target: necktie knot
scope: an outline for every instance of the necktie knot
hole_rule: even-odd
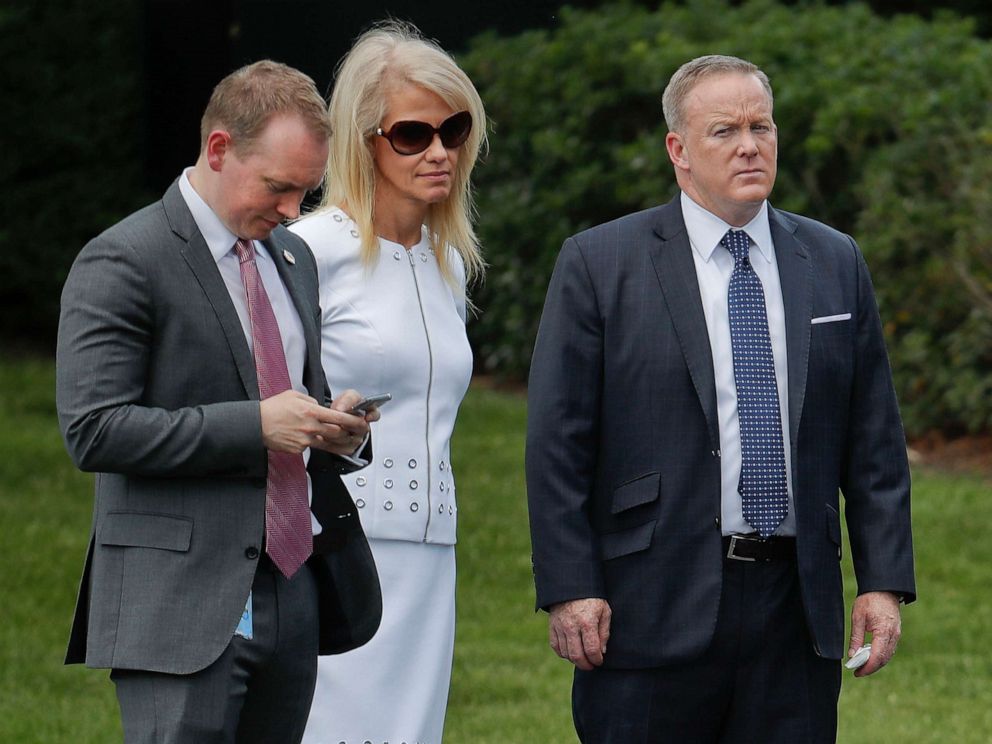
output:
[[[720,240],[720,244],[724,246],[731,254],[738,265],[749,260],[750,238],[744,230],[728,230],[724,237]]]
[[[254,255],[254,251],[252,241],[239,238],[236,242],[234,248],[240,263],[243,264],[253,259]]]

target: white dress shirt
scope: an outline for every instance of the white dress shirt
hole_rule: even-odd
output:
[[[723,535],[751,533],[755,531],[743,518],[741,499],[738,489],[741,469],[741,448],[736,386],[734,376],[728,305],[728,288],[734,265],[733,257],[719,242],[732,226],[701,207],[683,192],[681,196],[681,205],[693,256],[713,360],[721,451],[721,526]],[[763,287],[779,400],[789,499],[789,513],[776,531],[776,535],[795,536],[795,521],[789,429],[788,381],[785,316],[779,275],[765,201],[755,218],[742,227],[751,239],[750,262]]]

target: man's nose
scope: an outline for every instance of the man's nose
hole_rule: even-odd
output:
[[[757,154],[758,150],[757,141],[752,132],[749,129],[744,131],[740,138],[739,147],[740,154],[747,157],[751,157]]]
[[[294,220],[299,217],[302,197],[295,194],[288,194],[279,201],[277,208],[278,213],[285,219]]]

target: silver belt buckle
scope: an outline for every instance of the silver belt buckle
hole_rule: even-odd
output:
[[[735,550],[738,540],[744,541],[746,539],[741,536],[734,535],[730,536],[730,541],[726,557],[734,560],[750,562],[756,562],[757,558],[740,556],[736,555]]]

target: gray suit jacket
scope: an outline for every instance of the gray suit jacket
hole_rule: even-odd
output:
[[[160,201],[135,213],[90,242],[77,257],[63,289],[57,356],[57,407],[67,449],[79,468],[96,473],[93,525],[66,660],[95,666],[189,674],[207,666],[221,654],[233,635],[251,586],[263,540],[267,458],[262,442],[255,365],[230,295],[175,182]],[[314,451],[308,464],[313,486],[312,509],[324,527],[309,563],[317,575],[321,599],[321,653],[341,652],[366,642],[378,628],[382,602],[374,564],[353,504],[337,473],[347,467],[341,459]],[[315,263],[306,243],[280,227],[265,242],[300,316],[307,345],[304,380],[311,397],[330,399],[320,362],[318,293]],[[296,257],[295,265],[284,258],[284,250]]]
[[[607,666],[646,667],[692,659],[706,650],[715,627],[722,578],[720,445],[712,357],[689,240],[678,200],[588,230],[565,241],[551,281],[534,354],[529,386],[527,478],[538,607],[585,596],[607,598],[613,611]],[[772,209],[768,210],[782,288],[786,321],[791,449],[801,591],[807,622],[818,654],[839,659],[845,650],[838,490],[845,493],[847,521],[859,591],[891,590],[912,601],[915,591],[909,500],[910,484],[903,434],[868,269],[853,239],[814,221]],[[812,318],[851,313],[849,321],[811,324]]]

